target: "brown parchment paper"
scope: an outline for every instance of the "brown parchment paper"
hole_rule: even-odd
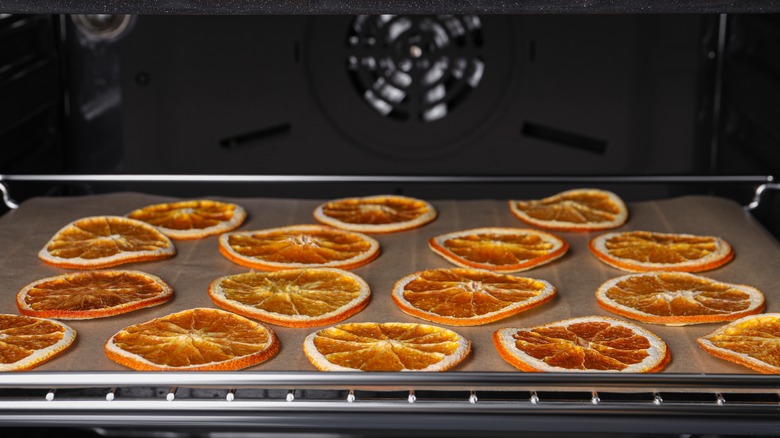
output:
[[[643,230],[721,236],[733,245],[736,258],[724,267],[702,274],[717,280],[754,286],[766,294],[768,312],[780,312],[780,244],[738,204],[721,198],[696,196],[629,204],[629,221],[619,230]],[[113,317],[83,321],[64,321],[79,333],[75,344],[61,356],[32,371],[131,371],[107,359],[103,352],[104,342],[123,327],[193,307],[216,307],[207,295],[209,283],[218,277],[249,271],[225,259],[218,251],[217,236],[195,241],[174,241],[178,254],[169,260],[121,265],[116,269],[135,269],[158,275],[174,288],[174,298],[166,304]],[[179,200],[174,198],[133,193],[61,198],[33,198],[0,219],[0,313],[19,314],[14,301],[17,291],[30,282],[70,271],[46,265],[38,259],[37,253],[58,230],[73,220],[92,215],[124,215],[133,210],[150,204]],[[428,249],[427,239],[436,235],[469,228],[492,226],[527,227],[510,213],[506,200],[476,200],[460,201],[441,200],[432,202],[439,212],[437,220],[419,229],[386,235],[373,235],[381,244],[381,255],[368,265],[352,270],[370,283],[372,298],[367,308],[348,321],[388,321],[427,322],[406,315],[393,304],[390,295],[393,284],[403,276],[424,269],[454,266]],[[588,251],[587,242],[599,233],[558,233],[572,245],[566,255],[550,264],[514,275],[547,280],[559,289],[554,300],[537,308],[491,324],[475,327],[449,327],[472,341],[472,354],[453,371],[507,372],[518,371],[499,357],[492,344],[491,334],[499,328],[537,325],[571,317],[591,315],[615,316],[597,306],[593,292],[604,281],[627,273],[601,263]],[[672,360],[663,372],[678,373],[754,373],[748,369],[713,357],[698,348],[695,339],[716,329],[720,324],[673,327],[637,323],[662,337],[671,348]],[[311,213],[322,200],[203,197],[238,203],[246,208],[249,218],[239,230],[252,230],[297,224],[315,223]],[[304,356],[301,347],[304,337],[316,329],[295,329],[273,326],[280,339],[281,349],[276,357],[249,369],[253,371],[317,371]]]

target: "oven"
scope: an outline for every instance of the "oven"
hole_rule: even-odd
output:
[[[757,286],[767,297],[767,312],[779,312],[780,210],[773,176],[780,171],[780,3],[773,1],[729,2],[626,1],[616,2],[414,2],[146,1],[0,1],[0,188],[2,192],[2,313],[16,313],[13,296],[26,282],[62,271],[42,265],[34,255],[54,231],[74,219],[93,214],[118,214],[159,201],[211,197],[245,205],[250,219],[245,229],[314,221],[310,210],[325,199],[376,194],[401,194],[429,200],[441,213],[436,222],[403,235],[379,237],[388,250],[360,272],[372,286],[373,302],[356,318],[417,321],[392,307],[387,296],[394,281],[413,270],[447,266],[423,245],[435,233],[468,226],[523,226],[505,209],[507,199],[533,199],[580,186],[613,190],[629,204],[631,227],[719,234],[736,243],[737,258],[712,277]],[[473,341],[474,355],[464,365],[443,373],[324,373],[313,369],[299,351],[302,329],[279,329],[283,353],[267,363],[237,372],[158,373],[129,371],[102,357],[102,341],[127,321],[141,321],[192,305],[210,306],[203,289],[215,276],[244,271],[223,259],[192,256],[215,248],[206,241],[190,246],[171,263],[161,262],[149,268],[172,281],[178,297],[169,304],[122,319],[74,323],[81,338],[66,354],[31,371],[0,374],[0,427],[11,436],[73,432],[98,436],[512,436],[769,436],[780,435],[780,379],[715,359],[695,347],[694,339],[715,329],[714,323],[694,328],[645,325],[672,345],[671,365],[658,374],[522,373],[496,359],[488,334],[509,322],[462,330]],[[592,233],[564,233],[576,250],[550,267],[527,272],[557,284],[561,292],[551,308],[531,311],[529,321],[604,312],[590,300],[595,285],[618,272],[594,262],[586,247]]]

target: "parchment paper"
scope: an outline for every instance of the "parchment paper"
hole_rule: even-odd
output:
[[[721,198],[696,196],[629,204],[629,222],[618,230],[642,230],[720,236],[733,245],[736,258],[726,266],[702,274],[717,280],[754,286],[766,294],[768,312],[780,312],[780,244],[738,204]],[[126,326],[194,307],[217,307],[206,294],[209,283],[220,276],[246,272],[250,269],[231,263],[218,252],[217,236],[195,241],[174,241],[178,255],[168,260],[121,265],[115,269],[136,269],[157,275],[174,287],[174,298],[165,304],[114,317],[83,321],[64,321],[79,333],[75,344],[61,356],[38,367],[33,371],[131,371],[107,359],[102,347],[108,338]],[[17,210],[0,217],[0,313],[19,314],[14,301],[17,292],[29,282],[71,271],[45,265],[36,254],[58,230],[71,221],[91,215],[122,215],[146,205],[180,199],[133,193],[118,193],[80,197],[29,199]],[[429,323],[404,314],[391,302],[390,293],[395,281],[418,270],[454,266],[428,249],[427,239],[436,235],[469,228],[492,226],[528,227],[510,213],[506,200],[431,201],[440,214],[437,220],[419,229],[384,235],[373,235],[381,244],[381,255],[368,265],[352,270],[368,282],[372,293],[371,304],[348,321],[400,321]],[[572,245],[566,255],[550,264],[514,275],[547,280],[559,289],[554,300],[537,308],[488,325],[473,327],[449,327],[472,341],[472,354],[453,371],[518,371],[499,357],[492,344],[491,335],[498,328],[531,326],[577,316],[596,315],[615,316],[597,306],[594,291],[604,281],[627,273],[603,264],[592,255],[587,246],[589,240],[600,233],[558,233]],[[754,373],[747,368],[714,358],[698,348],[695,339],[716,329],[721,323],[676,327],[637,323],[662,337],[671,348],[672,360],[663,372],[678,373]],[[311,212],[324,200],[229,198],[204,196],[203,198],[235,202],[247,208],[248,219],[238,230],[253,230],[297,224],[315,223]],[[278,356],[247,370],[258,371],[317,371],[304,356],[301,346],[304,337],[317,329],[295,329],[272,326],[280,339],[281,348]]]

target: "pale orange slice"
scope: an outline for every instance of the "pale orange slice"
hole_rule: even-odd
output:
[[[616,233],[608,233],[592,239],[589,246],[594,255],[608,265],[631,272],[658,271],[658,270],[671,271],[697,272],[715,269],[729,262],[735,256],[732,248],[726,241],[718,237],[638,231]]]
[[[357,313],[368,305],[370,294],[369,285],[359,276],[343,270],[331,268],[311,268],[282,270],[273,272],[253,272],[222,277],[212,282],[209,288],[209,295],[218,306],[241,315],[274,324],[290,327],[308,327],[331,324],[341,321]]]
[[[57,321],[26,316],[0,314],[0,371],[19,371],[31,369],[57,356],[67,349],[74,341],[76,337],[76,332],[66,325]]]
[[[395,322],[381,323],[367,322],[365,323],[346,323],[323,329],[309,335],[305,340],[303,346],[305,355],[317,369],[324,371],[418,371],[425,372],[444,371],[458,365],[470,353],[470,342],[451,330],[429,325]]]
[[[271,358],[278,352],[279,342],[274,332],[265,325],[232,313],[216,309],[198,308],[183,311],[124,328],[109,339],[104,346],[108,358],[130,369],[152,371],[184,371],[235,370],[250,367]]]
[[[338,199],[322,204],[316,208],[313,214],[316,219],[322,223],[342,229],[367,233],[391,233],[416,228],[433,221],[436,217],[437,213],[433,206],[426,201],[398,195],[378,195],[380,196],[357,197]]]
[[[57,232],[39,253],[39,258],[47,263],[58,267],[78,269],[98,269],[133,262],[156,260],[172,257],[175,253],[175,248],[170,239],[161,233],[154,227],[144,222],[119,216],[95,216],[77,220],[67,225]]]
[[[21,314],[39,317],[61,319],[89,319],[113,316],[164,303],[171,299],[173,292],[170,286],[156,276],[138,271],[113,271],[94,271],[65,274],[36,281],[22,288],[17,295],[17,306]]]
[[[596,297],[600,306],[611,312],[643,322],[673,326],[730,321],[761,312],[764,308],[764,296],[762,292],[750,286],[730,284],[683,272],[653,272],[628,275],[609,280],[600,286],[596,292]]]
[[[628,210],[624,202],[614,193],[607,191],[595,189],[576,189],[563,192],[541,200],[509,200],[510,211],[519,219],[535,226],[546,229],[564,231],[591,231],[615,228],[624,224],[628,217]]]
[[[482,270],[459,268],[450,269],[434,269],[418,272],[405,277],[398,281],[393,288],[392,297],[396,305],[407,314],[430,321],[457,326],[466,326],[481,325],[508,317],[540,305],[552,299],[556,292],[556,288],[546,281],[519,277]]]
[[[207,200],[190,200],[184,201],[158,204],[148,206],[135,210],[127,215],[130,218],[143,221],[157,227],[164,234],[172,239],[185,240],[199,239],[233,230],[241,225],[246,217],[246,212],[244,208],[236,204]]]
[[[293,268],[324,267],[351,269],[367,264],[379,255],[379,242],[360,233],[346,231],[322,225],[295,225],[284,227],[253,231],[224,233],[220,236],[219,243],[220,252],[228,259],[240,265],[265,270],[273,270]]]
[[[713,356],[742,365],[765,374],[780,374],[780,314],[776,313],[763,314],[747,316],[732,322],[697,340],[699,346]]]
[[[568,249],[569,245],[565,240],[548,233],[531,229],[487,227],[466,230],[439,235],[429,240],[429,245],[432,250],[456,265],[469,268],[476,268],[508,273],[527,270],[550,262],[564,255]]]
[[[493,341],[500,356],[509,363],[520,370],[532,372],[613,372],[636,373],[660,371],[670,361],[670,353],[666,344],[656,335],[636,325],[617,319],[598,316],[588,316],[559,321],[539,326],[526,328],[504,328],[494,332]]]

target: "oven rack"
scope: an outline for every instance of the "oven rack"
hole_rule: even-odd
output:
[[[464,431],[478,423],[480,430],[510,431],[527,430],[576,430],[577,422],[587,421],[597,432],[600,424],[604,431],[679,433],[683,421],[687,433],[747,434],[770,435],[780,433],[780,376],[740,375],[541,373],[390,373],[218,372],[172,373],[138,372],[35,372],[0,375],[0,424],[7,426],[46,426],[68,427],[88,425],[96,427],[159,427],[183,425],[227,429],[261,428],[282,430],[327,429],[418,430],[435,425],[437,430]]]
[[[230,2],[218,2],[207,0],[140,0],[129,2],[122,0],[10,0],[1,2],[2,12],[17,13],[116,14],[363,14],[391,13],[398,14],[469,14],[473,13],[510,14],[542,13],[547,14],[619,14],[710,13],[768,13],[780,11],[780,2],[773,0],[682,1],[676,0],[629,0],[607,1],[541,0],[473,0],[440,2],[420,2],[412,0],[365,0],[358,2],[346,0],[299,0],[292,2],[273,0],[246,0]]]
[[[710,185],[754,185],[754,196],[745,209],[752,210],[759,207],[764,193],[768,190],[780,190],[780,183],[775,183],[774,175],[686,175],[608,176],[555,176],[477,175],[473,176],[453,175],[232,175],[186,174],[7,174],[0,174],[0,192],[4,205],[10,209],[17,209],[19,205],[11,195],[8,182],[64,184],[93,183],[205,183],[238,184],[300,183],[315,184],[349,183],[360,184],[388,183],[395,184],[609,184],[687,184]]]

